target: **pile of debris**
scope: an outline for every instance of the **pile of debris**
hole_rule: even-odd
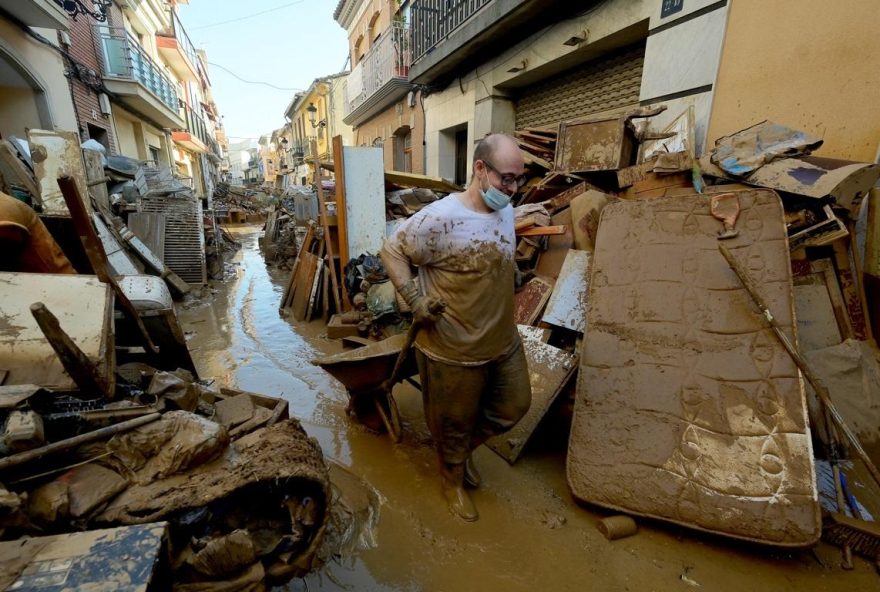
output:
[[[30,215],[26,226],[33,240],[22,245],[32,258],[4,258],[0,282],[4,285],[0,356],[0,554],[7,558],[0,579],[15,589],[43,586],[67,575],[70,564],[84,587],[92,574],[85,567],[102,561],[126,582],[185,590],[224,589],[264,589],[303,575],[322,561],[317,554],[329,519],[330,493],[328,470],[318,445],[288,413],[286,401],[252,393],[219,388],[199,378],[174,309],[173,298],[183,298],[192,284],[180,276],[191,270],[189,256],[202,257],[195,282],[204,283],[204,242],[201,204],[188,185],[165,169],[79,146],[75,133],[30,131],[30,144],[4,142],[1,151],[17,145],[16,167],[0,166],[3,187],[45,214],[40,217],[15,197],[0,196],[3,212],[24,210]],[[70,563],[57,575],[46,556],[61,551]],[[49,273],[27,265],[48,260],[58,268]]]
[[[242,186],[222,183],[217,184],[213,194],[214,210],[218,219],[224,223],[252,223],[264,221],[267,205],[271,197],[261,191],[252,190]]]
[[[510,463],[515,463],[547,414],[565,418],[571,425],[567,462],[568,481],[575,497],[594,504],[738,538],[786,547],[809,546],[823,534],[830,543],[872,539],[880,504],[880,415],[880,364],[873,336],[880,313],[876,298],[865,297],[880,276],[878,197],[861,207],[880,176],[880,166],[812,156],[822,140],[766,121],[721,139],[705,157],[696,157],[692,107],[658,131],[647,121],[664,107],[560,123],[557,129],[530,128],[515,132],[531,177],[516,202],[518,284],[514,314],[525,346],[533,394],[531,409],[512,431],[486,444]],[[354,400],[364,393],[382,393],[377,384],[363,384],[366,367],[393,363],[404,342],[398,336],[317,362],[345,384]],[[376,286],[367,280],[365,293],[359,289],[367,265],[359,261],[343,275],[352,303],[362,304]],[[345,332],[330,324],[327,332],[362,347],[351,335],[368,335],[366,311],[354,309]],[[389,219],[418,209],[417,191],[389,194]],[[393,427],[393,398],[388,399],[382,421]],[[309,287],[310,275],[292,282]],[[869,555],[872,544],[852,549]]]

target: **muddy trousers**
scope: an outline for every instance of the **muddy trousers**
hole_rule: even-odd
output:
[[[435,443],[442,463],[449,465],[462,465],[474,449],[493,436],[509,431],[528,411],[531,401],[531,393],[527,364],[521,342],[512,352],[501,359],[477,366],[463,366],[448,364],[427,358],[420,350],[416,352],[424,404],[426,421]]]

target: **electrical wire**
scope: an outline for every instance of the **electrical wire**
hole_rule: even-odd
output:
[[[239,22],[292,6],[303,2],[305,0],[298,0],[253,14],[222,21],[194,27],[189,27],[190,30],[195,30],[208,28]]]
[[[213,62],[208,62],[208,64],[224,71],[231,75],[235,78],[242,82],[249,84],[263,85],[275,89],[283,91],[302,91],[305,89],[299,88],[280,87],[271,83],[263,81],[255,81],[244,79],[234,72],[223,66]]]

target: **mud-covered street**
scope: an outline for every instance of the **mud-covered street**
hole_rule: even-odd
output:
[[[318,572],[290,583],[289,590],[596,590],[685,590],[695,588],[714,590],[869,590],[876,585],[876,574],[866,562],[858,561],[852,573],[839,570],[839,551],[822,543],[814,550],[790,553],[726,540],[663,524],[640,521],[638,535],[609,543],[595,528],[603,511],[578,505],[569,494],[564,471],[565,434],[547,433],[513,468],[484,446],[474,454],[485,481],[474,497],[482,518],[470,525],[452,518],[440,496],[434,458],[417,391],[401,384],[394,390],[405,422],[404,442],[396,446],[385,436],[373,434],[346,417],[347,394],[340,384],[309,362],[313,356],[336,351],[339,346],[323,337],[323,323],[296,324],[279,317],[277,307],[285,274],[267,270],[259,246],[260,227],[252,225],[229,228],[244,246],[236,256],[226,282],[211,284],[216,293],[179,312],[199,372],[239,388],[287,398],[292,416],[299,417],[308,433],[317,438],[337,477],[343,468],[376,490],[381,500],[380,517],[373,538],[376,546],[333,561]]]

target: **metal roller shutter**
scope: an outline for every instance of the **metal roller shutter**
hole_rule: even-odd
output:
[[[645,46],[643,42],[635,46],[631,46],[589,62],[556,76],[523,89],[516,102],[516,129],[556,125],[561,121],[587,116],[591,114],[638,104],[645,51]]]

